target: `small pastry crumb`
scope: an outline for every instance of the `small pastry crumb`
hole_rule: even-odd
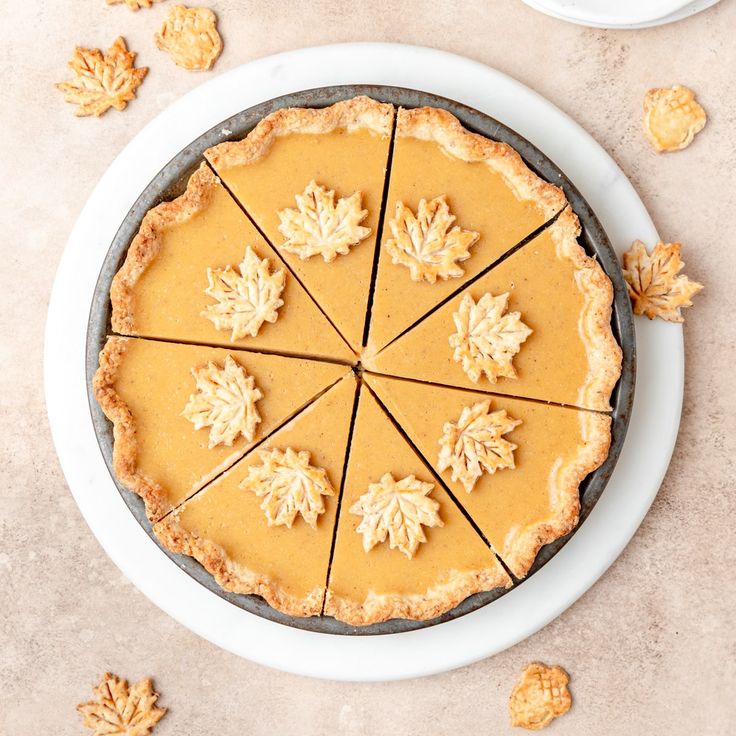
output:
[[[158,48],[168,53],[176,65],[188,70],[203,71],[210,70],[222,51],[223,45],[217,29],[217,19],[215,13],[208,8],[189,8],[184,5],[175,5],[169,9],[168,14],[160,30],[155,36],[155,41]]]
[[[623,274],[628,286],[634,314],[647,316],[650,320],[656,317],[673,322],[683,322],[681,308],[692,306],[691,297],[703,289],[703,285],[690,279],[685,275],[679,273],[685,265],[680,256],[681,244],[657,242],[650,255],[641,241],[637,240],[623,256]]]
[[[105,54],[99,49],[76,47],[69,65],[76,76],[71,80],[54,85],[63,92],[67,102],[78,105],[74,115],[81,116],[100,116],[112,107],[122,111],[128,103],[136,97],[136,91],[149,71],[147,67],[133,67],[136,53],[128,51],[124,38],[119,36]]]
[[[154,691],[151,678],[144,678],[129,688],[127,681],[107,671],[97,686],[92,689],[96,699],[77,705],[77,709],[83,717],[83,725],[92,730],[94,736],[101,736],[113,734],[120,736],[148,736],[154,727],[166,713],[167,709],[155,706],[159,695]]]
[[[133,11],[137,11],[142,8],[150,8],[155,2],[159,2],[161,0],[106,0],[107,5],[112,5],[125,3],[128,8]]]
[[[683,149],[691,144],[696,134],[702,130],[706,123],[707,116],[703,108],[695,99],[693,91],[686,87],[676,85],[670,88],[662,88],[652,89],[647,92],[644,99],[644,126],[646,135],[653,148],[659,152],[669,152]]]
[[[541,663],[533,663],[527,666],[513,690],[509,700],[509,709],[512,725],[530,730],[540,730],[546,727],[557,717],[567,712],[573,703],[568,687],[569,677],[565,671],[558,666],[549,667]]]

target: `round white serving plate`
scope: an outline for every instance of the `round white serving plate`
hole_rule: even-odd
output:
[[[653,0],[649,2],[637,2],[613,3],[609,0],[522,0],[529,6],[554,18],[589,27],[625,30],[634,30],[669,24],[688,18],[716,4],[719,0]]]
[[[293,51],[254,61],[210,80],[178,100],[145,127],[112,163],[85,205],[62,256],[50,301],[45,344],[45,389],[52,434],[67,482],[90,528],[115,564],[148,598],[182,624],[222,648],[262,664],[303,675],[340,680],[390,680],[428,675],[465,665],[499,652],[529,636],[564,611],[602,575],[633,536],[657,493],[676,440],[683,390],[683,347],[681,327],[659,321],[636,320],[638,358],[636,395],[625,445],[609,483],[587,520],[559,553],[525,583],[484,608],[447,623],[412,632],[372,637],[323,635],[280,625],[245,612],[205,589],[163,554],[127,509],[106,468],[92,426],[85,385],[85,339],[91,299],[98,273],[113,236],[135,199],[164,164],[201,133],[243,109],[286,93],[327,85],[368,83],[402,86],[436,93],[486,112],[527,138],[559,165],[593,207],[619,255],[636,237],[652,245],[658,233],[636,193],[617,165],[587,133],[541,96],[501,73],[468,59],[428,48],[368,43],[335,45]]]

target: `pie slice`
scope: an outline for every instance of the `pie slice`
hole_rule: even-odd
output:
[[[473,520],[515,576],[524,577],[542,546],[570,532],[577,523],[579,510],[579,486],[585,477],[604,462],[610,446],[610,417],[600,413],[502,397],[492,397],[474,392],[373,375],[365,375],[366,381]]]
[[[566,205],[562,190],[542,180],[529,170],[517,152],[509,146],[467,131],[452,114],[434,107],[398,111],[395,139],[368,343],[366,354],[374,354],[453,292],[550,219]]]
[[[193,556],[210,572],[225,590],[261,595],[273,607],[285,613],[300,616],[317,615],[321,612],[353,408],[356,398],[356,379],[350,373],[212,483],[153,527],[157,536],[172,551]],[[282,518],[271,516],[270,523],[265,509],[273,510],[274,504],[283,514]],[[262,472],[267,463],[277,466],[266,473]],[[305,516],[304,503],[308,500],[313,497]],[[274,485],[279,476],[285,480],[282,484]]]
[[[428,619],[440,615],[474,593],[511,585],[511,580],[498,561],[444,490],[441,484],[396,428],[364,385],[361,390],[350,450],[324,612],[352,625],[365,625],[393,618]],[[403,494],[393,506],[385,506],[378,520],[370,514],[366,494],[381,495],[382,490],[395,496]]]
[[[418,380],[536,399],[596,410],[610,410],[610,395],[621,373],[621,351],[610,330],[613,287],[597,261],[587,256],[577,241],[580,229],[577,217],[567,208],[551,227],[475,281],[374,357],[363,361],[367,369],[378,373],[412,378]]]
[[[267,350],[352,362],[354,355],[310,297],[238,206],[205,162],[190,178],[185,194],[172,201],[161,204],[147,213],[130,247],[124,264],[113,280],[111,292],[113,330],[126,335]]]
[[[264,118],[244,140],[219,144],[204,153],[219,175],[325,312],[356,353],[361,352],[366,309],[369,297],[377,233],[394,113],[393,105],[379,103],[366,97],[357,97],[322,109],[300,108],[281,109]]]
[[[168,343],[116,336],[109,338],[100,355],[100,365],[94,379],[94,393],[105,414],[114,424],[113,466],[118,480],[143,498],[149,518],[155,521],[186,499],[242,456],[251,446],[268,435],[346,373],[346,366],[317,361],[224,349]]]

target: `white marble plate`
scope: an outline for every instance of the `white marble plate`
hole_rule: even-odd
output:
[[[355,83],[385,84],[421,89],[460,101],[491,115],[525,136],[560,166],[591,204],[619,254],[637,237],[651,244],[658,236],[644,206],[623,173],[599,145],[568,117],[536,93],[495,70],[461,57],[426,48],[371,43],[334,45],[294,51],[254,61],[210,80],[174,103],[144,128],[112,163],[85,205],[61,259],[50,302],[45,344],[45,388],[52,434],[67,482],[88,524],[112,560],[144,594],[183,625],[221,647],[262,664],[305,675],[342,680],[384,680],[423,676],[464,665],[499,652],[527,637],[564,611],[601,576],[630,540],[655,497],[673,450],[679,423],[683,386],[683,332],[678,325],[636,319],[638,366],[636,396],[627,438],[611,480],[587,520],[558,554],[528,581],[488,606],[451,622],[412,632],[374,637],[340,637],[304,631],[273,623],[235,607],[197,583],[161,552],[128,510],[109,475],[96,441],[87,404],[84,361],[87,320],[95,281],[112,238],[134,200],[164,164],[201,133],[234,114],[257,103],[293,91],[327,85]]]

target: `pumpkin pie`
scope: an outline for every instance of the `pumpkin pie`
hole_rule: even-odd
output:
[[[578,218],[567,208],[548,229],[502,261],[372,358],[363,361],[370,371],[424,381],[605,411],[610,410],[610,395],[620,375],[621,351],[611,332],[612,284],[596,260],[587,256],[577,241],[580,230]]]
[[[401,434],[364,384],[361,389],[346,472],[324,612],[350,624],[365,625],[393,618],[428,619],[440,615],[474,593],[511,585],[511,580],[496,558],[450,498],[436,477]]]
[[[578,521],[580,484],[587,475],[600,466],[607,457],[610,444],[611,417],[600,413],[504,397],[490,397],[476,392],[436,386],[382,376],[365,375],[365,379],[426,460],[480,529],[495,551],[517,577],[522,578],[532,565],[540,547],[571,531]]]
[[[361,96],[321,109],[290,108],[278,110],[265,118],[242,141],[222,143],[206,151],[205,156],[231,191],[357,354],[361,351],[371,282],[377,234],[394,114],[394,107]]]
[[[112,327],[115,332],[126,335],[264,350],[352,362],[354,355],[315,303],[238,206],[206,163],[202,163],[189,180],[186,191],[173,201],[163,203],[147,212],[111,287]]]
[[[149,518],[155,521],[186,499],[235,462],[251,447],[289,419],[317,395],[339,380],[346,372],[346,366],[312,360],[224,349],[113,336],[109,338],[100,355],[100,364],[93,381],[95,397],[114,426],[113,467],[118,480],[144,500]]]
[[[258,594],[276,609],[292,615],[305,616],[318,615],[322,609],[338,501],[357,386],[356,378],[350,373],[212,483],[154,526],[156,535],[172,551],[193,556],[210,572],[224,589],[240,593]]]
[[[398,110],[395,139],[368,343],[366,354],[374,354],[443,300],[562,210],[567,202],[560,189],[542,180],[527,167],[517,152],[509,146],[470,132],[450,113],[435,107]]]

